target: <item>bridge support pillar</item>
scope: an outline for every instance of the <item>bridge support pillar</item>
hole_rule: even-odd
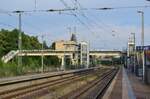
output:
[[[61,58],[61,70],[65,70],[65,57],[63,55]]]

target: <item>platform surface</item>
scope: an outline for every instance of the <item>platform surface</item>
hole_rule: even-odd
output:
[[[148,85],[144,84],[142,80],[138,77],[137,77],[133,74],[131,73],[127,70],[122,67],[119,71],[114,79],[110,85],[110,86],[107,90],[103,97],[103,99],[150,99],[150,85]]]

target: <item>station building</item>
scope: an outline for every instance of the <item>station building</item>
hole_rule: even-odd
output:
[[[54,42],[54,50],[60,51],[64,51],[65,60],[63,61],[65,62],[66,59],[71,59],[71,65],[77,66],[84,67],[88,68],[89,62],[89,50],[88,43],[86,42],[81,41],[83,42],[77,42],[77,40],[75,34],[72,34],[71,38],[69,39],[71,40],[62,40]],[[70,56],[65,55],[66,50],[67,52],[71,52],[73,54]]]

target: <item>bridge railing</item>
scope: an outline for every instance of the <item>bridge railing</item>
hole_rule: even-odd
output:
[[[33,52],[38,53],[41,52],[39,53],[44,52],[76,52],[78,51],[68,50],[52,50],[46,49],[48,50],[22,50],[22,53],[28,53]]]
[[[19,53],[19,50],[15,50],[17,51],[13,50],[11,51],[7,54],[4,56],[3,56],[1,60],[5,63],[6,63],[13,58]]]

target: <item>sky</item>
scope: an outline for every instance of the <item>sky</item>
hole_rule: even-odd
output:
[[[76,26],[76,34],[78,41],[85,41],[89,43],[91,50],[121,50],[126,48],[128,39],[131,33],[135,33],[136,39],[136,45],[140,45],[141,37],[141,15],[136,11],[140,10],[144,11],[145,25],[145,45],[150,45],[150,22],[149,18],[150,14],[150,8],[121,8],[119,7],[142,6],[149,5],[150,7],[150,2],[143,0],[78,0],[78,2],[76,5],[74,0],[64,0],[70,8],[78,7],[78,11],[54,12],[50,12],[48,13],[44,12],[24,13],[22,16],[22,30],[27,34],[31,35],[38,36],[39,40],[41,40],[41,35],[44,35],[44,39],[49,45],[53,42],[59,40],[69,40],[71,35],[69,32],[69,28],[71,27],[73,33]],[[39,10],[58,9],[64,9],[66,8],[60,0],[36,0],[36,4],[34,0],[0,0],[0,29],[4,28],[5,29],[10,29],[18,28],[18,15],[14,14],[7,13],[3,13],[3,12],[20,10],[27,11]],[[107,10],[95,10],[92,8],[102,8],[104,7],[110,7],[117,8],[119,9]],[[81,10],[81,8],[86,8],[89,10]],[[78,17],[73,16],[74,13]]]

